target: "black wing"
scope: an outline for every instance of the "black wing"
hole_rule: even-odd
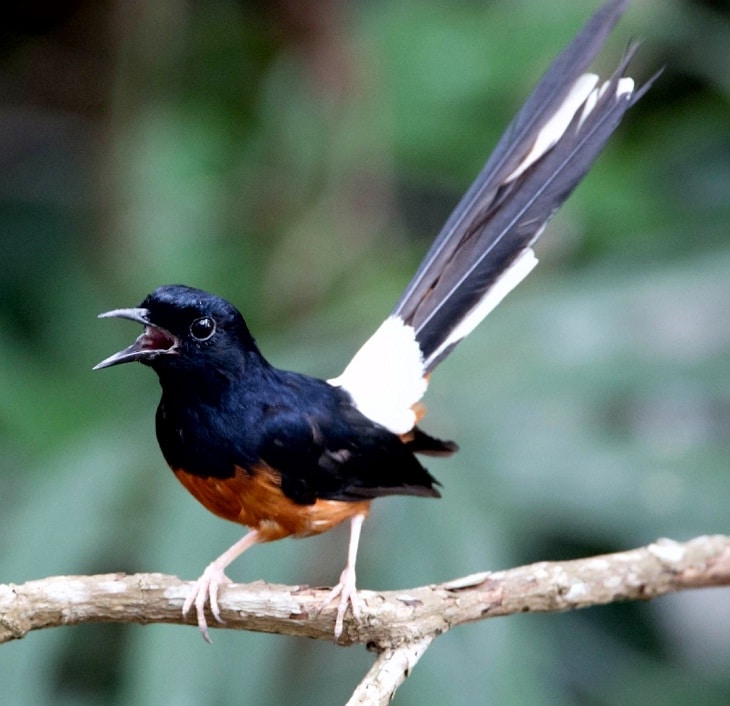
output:
[[[258,452],[260,459],[281,474],[283,493],[297,502],[308,504],[319,498],[353,501],[394,494],[438,497],[437,482],[414,456],[414,452],[449,454],[455,450],[455,445],[434,439],[419,431],[406,441],[365,417],[355,408],[347,394],[321,381],[289,373],[290,379],[298,379],[296,400],[269,408],[262,427]]]

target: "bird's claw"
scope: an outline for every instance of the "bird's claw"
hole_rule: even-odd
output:
[[[182,610],[183,617],[186,617],[193,605],[195,606],[198,626],[203,637],[208,643],[212,642],[208,630],[208,626],[205,614],[205,605],[208,601],[213,618],[222,625],[225,621],[221,618],[218,600],[220,588],[231,583],[230,579],[226,576],[223,570],[213,562],[205,570],[195,584],[192,590],[184,602]]]
[[[335,622],[334,639],[336,643],[342,634],[344,625],[344,619],[348,606],[350,606],[354,619],[359,622],[361,615],[361,601],[357,594],[356,583],[356,577],[354,569],[346,567],[341,574],[339,582],[330,592],[322,604],[320,609],[320,613],[336,599],[339,597],[339,603]]]

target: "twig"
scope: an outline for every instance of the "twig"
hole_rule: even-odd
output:
[[[429,636],[412,643],[405,643],[396,648],[388,648],[382,651],[345,706],[381,706],[390,702],[399,686],[409,677],[412,670],[431,643],[435,636]]]

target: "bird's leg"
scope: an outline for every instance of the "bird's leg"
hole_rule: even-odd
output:
[[[356,590],[356,576],[355,565],[362,525],[367,515],[357,514],[352,517],[347,559],[346,565],[340,576],[339,582],[331,591],[323,603],[320,611],[326,607],[339,596],[339,604],[337,612],[334,635],[336,642],[343,632],[343,621],[349,604],[356,621],[360,619],[360,602]]]
[[[225,575],[224,571],[236,558],[253,545],[263,540],[257,530],[251,530],[227,550],[207,566],[185,601],[182,611],[184,618],[195,604],[198,625],[203,637],[207,642],[211,642],[204,610],[206,601],[210,604],[211,613],[219,623],[223,623],[218,604],[218,595],[221,587],[231,583],[230,579]]]

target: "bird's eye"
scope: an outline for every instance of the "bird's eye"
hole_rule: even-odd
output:
[[[190,333],[197,341],[204,341],[209,339],[215,333],[216,327],[215,321],[209,317],[202,317],[195,320],[190,327]]]

